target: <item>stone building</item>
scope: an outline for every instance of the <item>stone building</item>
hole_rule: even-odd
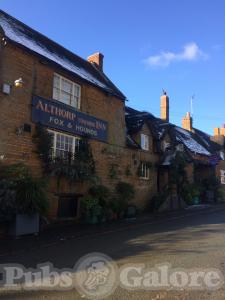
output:
[[[192,118],[189,111],[182,119],[182,127],[177,126],[169,122],[169,98],[165,91],[160,100],[161,118],[157,118],[151,114],[146,112],[140,112],[128,109],[127,124],[130,131],[136,134],[143,128],[144,124],[147,124],[153,138],[153,147],[154,151],[158,156],[157,171],[155,175],[157,178],[157,192],[161,192],[164,188],[168,186],[168,183],[171,178],[170,173],[171,162],[177,153],[180,152],[184,155],[186,162],[186,170],[187,178],[190,183],[196,182],[200,179],[208,179],[212,177],[218,178],[221,183],[221,187],[225,189],[225,180],[224,142],[223,129],[214,131],[222,134],[212,137],[206,133],[194,128]]]
[[[88,138],[92,151],[99,183],[109,187],[113,191],[117,183],[121,181],[131,183],[134,187],[136,192],[134,202],[140,209],[144,209],[155,195],[168,183],[170,161],[177,149],[186,153],[190,160],[187,172],[190,181],[194,181],[194,170],[200,169],[201,174],[216,169],[217,175],[222,174],[220,170],[225,170],[219,165],[224,161],[217,158],[221,148],[217,143],[211,141],[210,136],[198,130],[193,128],[191,116],[187,114],[183,120],[183,129],[169,122],[169,98],[165,91],[160,99],[161,111],[161,118],[157,118],[150,113],[138,111],[125,106],[126,97],[112,82],[104,72],[103,56],[100,52],[89,56],[86,60],[78,56],[36,31],[0,10],[0,158],[3,163],[9,164],[21,162],[27,164],[32,170],[35,176],[42,176],[42,162],[37,152],[36,145],[33,140],[35,133],[36,124],[41,124],[53,135],[53,155],[63,156],[69,152],[75,152],[80,140],[84,136]],[[88,182],[72,185],[64,178],[58,187],[56,177],[50,177],[48,192],[50,206],[49,217],[53,219],[62,218],[79,218],[79,197],[85,194],[90,186]]]
[[[158,155],[154,153],[153,148],[154,144],[149,129],[145,126],[133,140],[126,134],[125,113],[125,96],[110,80],[104,72],[103,56],[100,52],[89,56],[86,60],[76,55],[2,11],[0,11],[0,83],[1,87],[0,96],[0,155],[2,162],[8,164],[21,162],[30,166],[37,177],[42,175],[42,163],[37,153],[33,138],[36,124],[40,123],[52,133],[54,142],[53,147],[53,154],[62,155],[69,151],[76,152],[76,146],[83,135],[88,136],[95,163],[96,173],[101,183],[113,189],[120,180],[134,184],[136,192],[135,202],[142,209],[146,203],[157,191],[156,184],[155,168],[149,168],[149,163],[158,160]],[[56,178],[49,178],[50,217],[54,219],[59,217],[64,218],[70,217],[74,218],[78,216],[79,206],[78,196],[84,194],[90,186],[86,183],[81,183],[73,187],[64,179],[58,188]]]

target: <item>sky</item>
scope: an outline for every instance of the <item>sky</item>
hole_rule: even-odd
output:
[[[127,105],[137,109],[151,112],[156,116],[160,116],[160,97],[164,88],[170,98],[170,121],[181,126],[181,119],[191,108],[191,99],[193,95],[193,111],[194,127],[212,134],[214,127],[221,127],[225,122],[225,0],[106,0],[66,0],[62,1],[56,0],[0,0],[0,8],[35,29],[82,57],[86,58],[91,54],[98,51],[104,54],[104,71],[126,96],[128,100]]]

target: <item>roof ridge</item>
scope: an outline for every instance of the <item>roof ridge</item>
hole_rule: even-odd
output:
[[[82,68],[85,72],[90,74],[90,76],[94,76],[96,80],[100,82],[107,87],[108,92],[111,90],[113,94],[117,96],[122,99],[127,98],[123,94],[112,82],[103,72],[97,72],[93,65],[85,59],[76,54],[50,38],[29,26],[21,21],[10,15],[2,10],[0,10],[0,13],[3,17],[3,22],[5,22],[7,26],[11,26],[12,30],[17,33],[21,33],[25,39],[29,39],[34,41],[41,47],[45,47],[47,52],[52,52],[51,48],[56,51],[51,54],[55,54],[65,59],[75,67]],[[42,56],[49,60],[54,62],[59,65],[65,69],[68,69],[58,62],[52,59],[47,56],[43,55],[36,51],[31,47],[29,47],[9,37],[8,38],[9,40],[16,43],[21,46],[25,47],[34,53]],[[74,72],[70,70],[72,73],[77,75],[83,79],[88,80],[90,83],[90,79],[87,75],[85,78]],[[7,33],[4,27],[2,26],[0,20],[0,25],[7,38]],[[104,87],[97,85],[101,88],[105,89]],[[32,39],[31,34],[35,36]],[[93,84],[98,85],[92,81],[91,81]],[[24,29],[24,32],[20,31]]]
[[[92,65],[92,64],[80,56],[76,54],[67,48],[63,46],[58,42],[57,42],[50,38],[48,36],[33,28],[23,22],[19,20],[13,16],[0,9],[0,14],[2,14],[9,18],[13,19],[13,21],[20,24],[30,30],[36,33],[42,37],[49,41],[57,46],[62,48],[68,52],[72,55],[73,55],[80,59],[86,63]],[[4,29],[3,30],[4,32]]]

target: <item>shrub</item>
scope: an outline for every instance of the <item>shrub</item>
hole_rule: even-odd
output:
[[[46,184],[43,180],[39,179],[36,179],[31,176],[30,176],[18,181],[17,181],[15,186],[16,196],[16,200],[17,212],[20,213],[31,214],[35,213],[39,213],[40,215],[44,215],[47,213],[48,207],[48,202],[45,187],[46,189]]]
[[[192,205],[195,198],[199,198],[201,194],[201,188],[198,184],[192,183],[194,184],[185,183],[187,184],[184,184],[181,190],[181,196],[183,200],[184,200],[187,205]]]
[[[114,213],[118,214],[124,211],[127,207],[127,203],[117,198],[114,199],[109,202],[108,208],[109,206],[110,210],[111,208],[113,212]]]
[[[30,214],[34,213],[38,213],[42,215],[46,214],[48,207],[48,203],[46,191],[46,183],[41,179],[37,179],[33,177],[29,169],[26,165],[20,164],[14,164],[9,166],[1,165],[0,167],[1,171],[0,184],[0,217],[7,216],[7,219],[13,218],[15,214],[19,213]]]
[[[135,192],[134,188],[131,184],[124,182],[119,182],[116,187],[116,191],[120,199],[126,202],[128,202],[134,198]]]
[[[216,197],[219,202],[221,202],[225,201],[225,190],[223,188],[220,188],[217,190]]]
[[[15,192],[12,188],[12,184],[11,182],[6,180],[7,179],[4,179],[0,180],[0,222],[4,221],[8,221],[11,220],[16,213],[16,197]]]
[[[99,200],[99,204],[103,207],[105,207],[106,206],[108,201],[110,197],[110,191],[106,186],[102,185],[95,185],[89,189],[89,194],[95,198],[97,198]]]
[[[83,212],[86,217],[100,216],[102,209],[101,205],[99,204],[99,200],[90,195],[85,195],[81,200],[81,204]]]

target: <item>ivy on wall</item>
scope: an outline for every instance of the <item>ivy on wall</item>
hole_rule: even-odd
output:
[[[37,152],[43,163],[45,174],[57,177],[58,186],[62,178],[67,178],[71,184],[80,181],[96,181],[95,168],[95,163],[93,157],[91,148],[87,138],[81,139],[78,150],[74,153],[70,153],[65,157],[56,157],[52,155],[52,149],[53,141],[51,136],[46,128],[39,124],[36,127],[36,132],[34,136],[34,141],[37,147]]]
[[[117,179],[118,177],[118,166],[114,164],[111,164],[109,170],[109,177],[112,179]]]

